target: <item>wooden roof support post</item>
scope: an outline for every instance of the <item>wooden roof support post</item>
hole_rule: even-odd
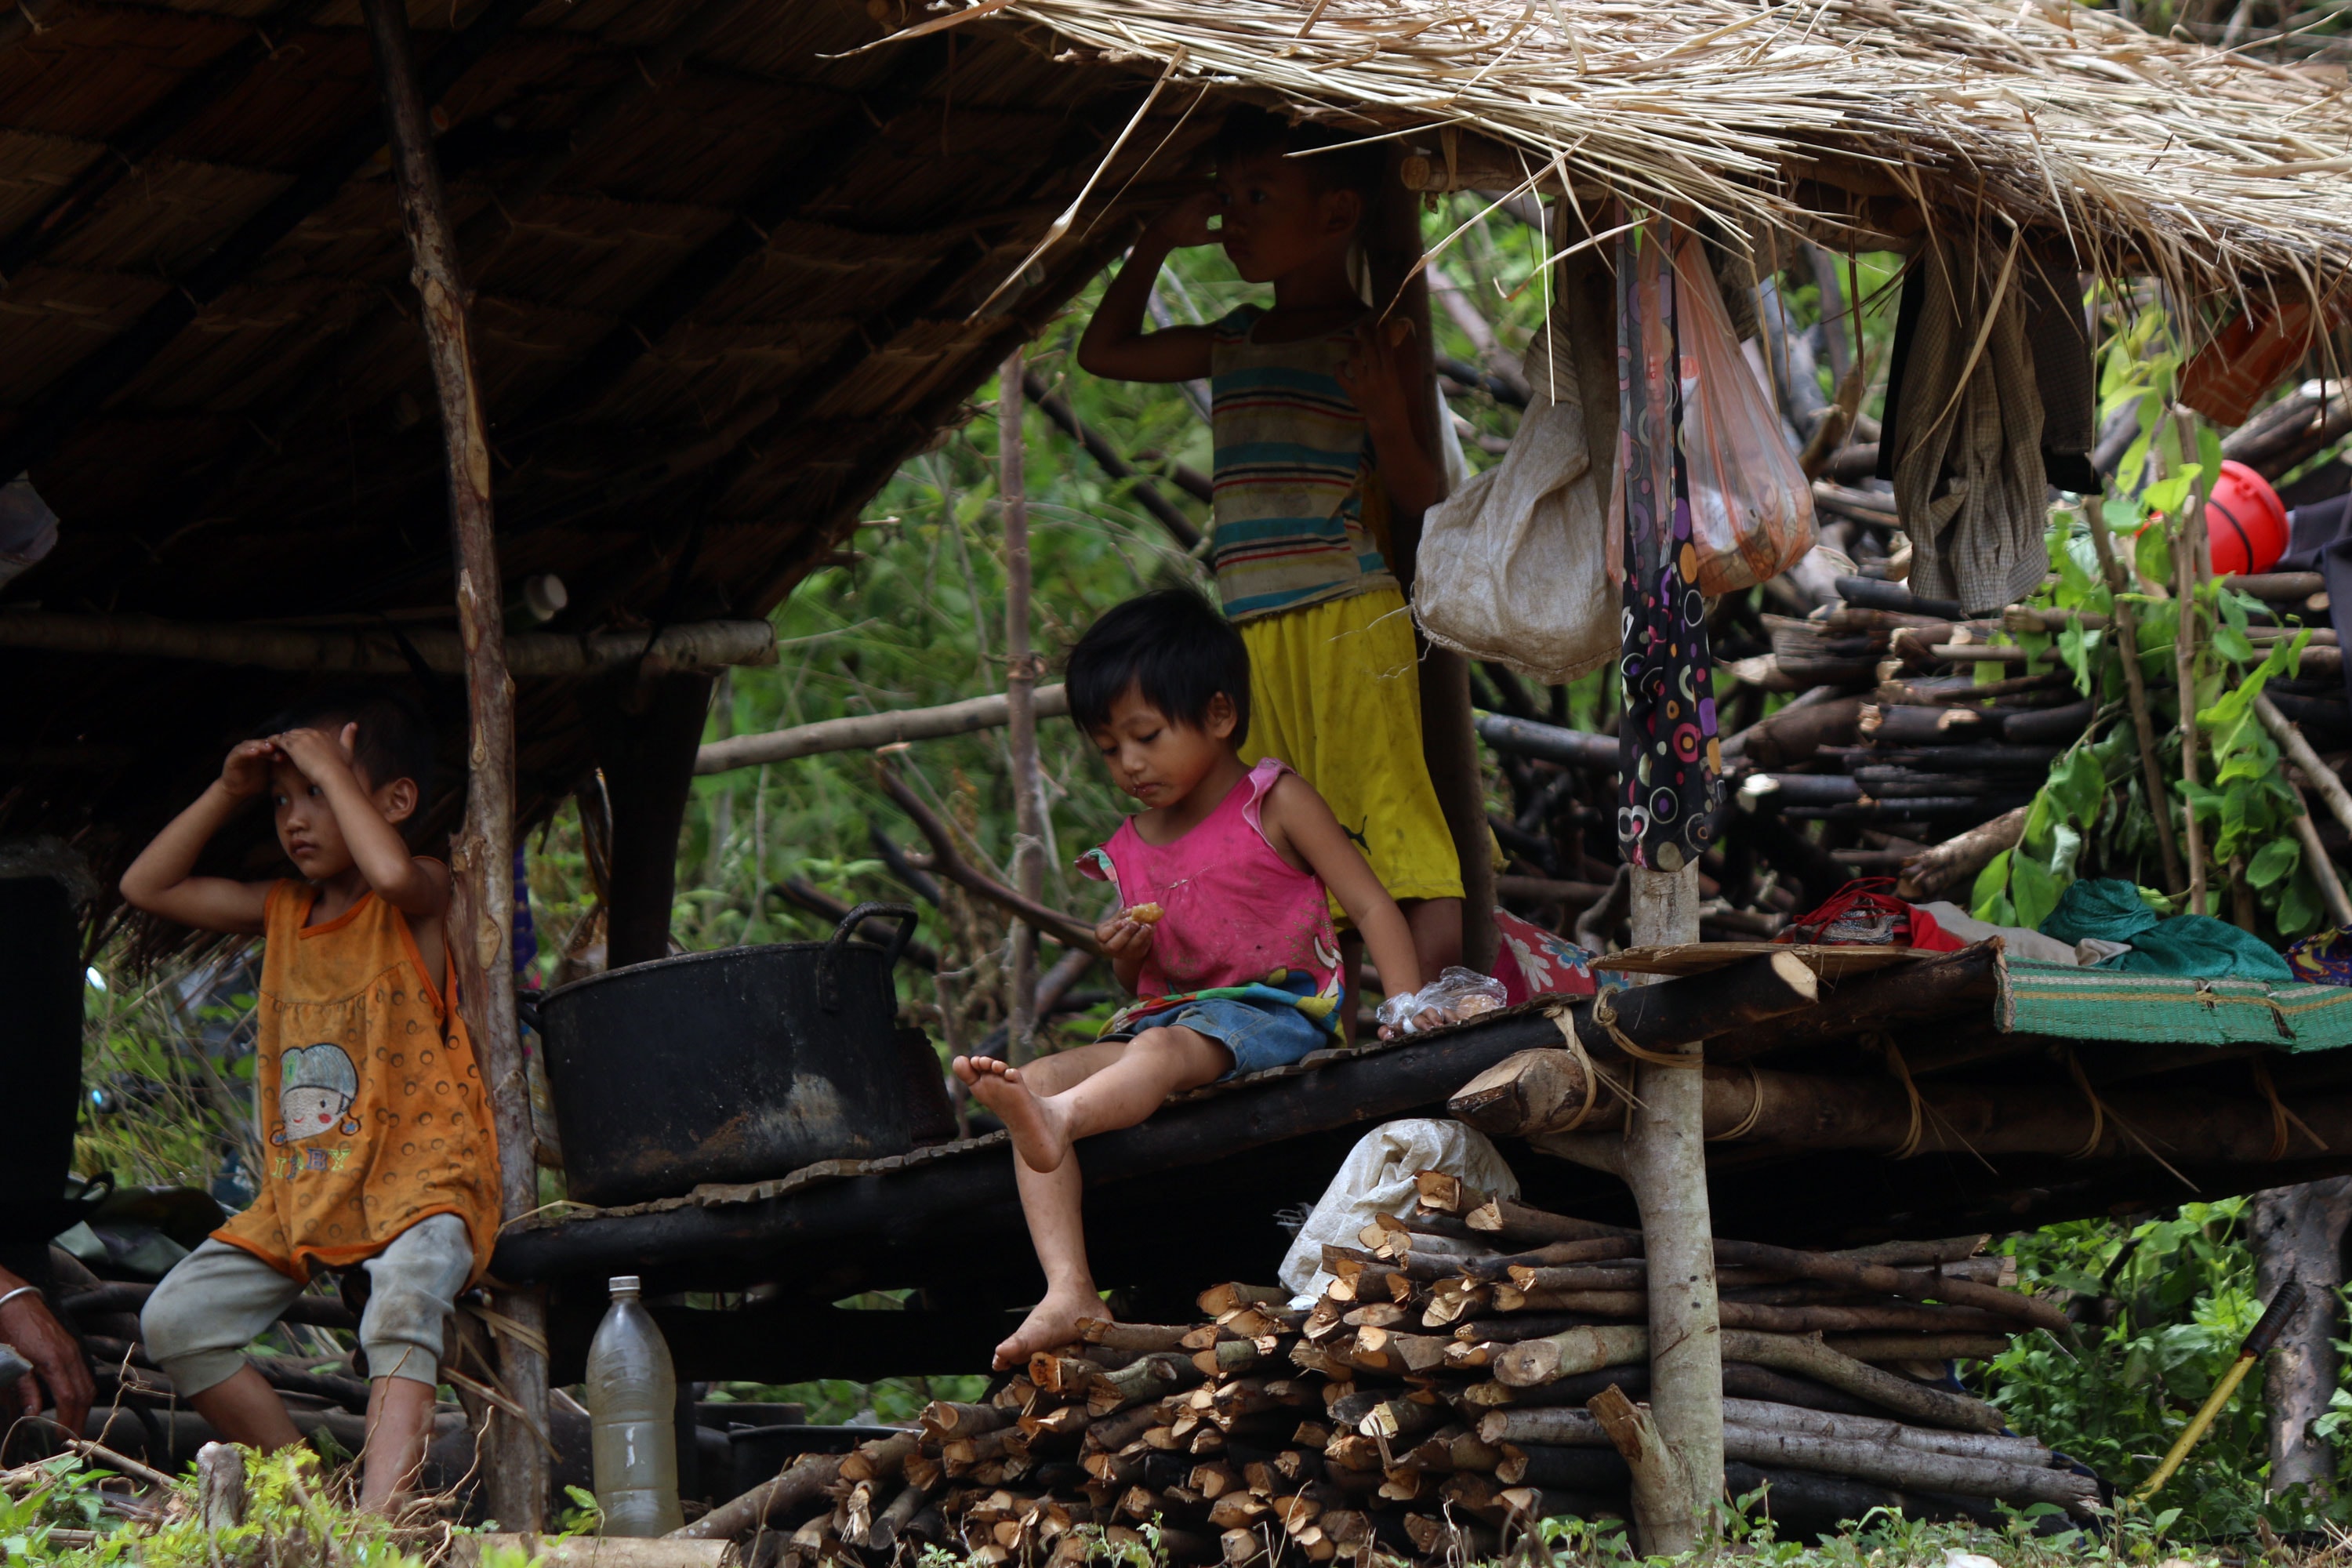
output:
[[[1042,900],[1045,847],[1035,706],[1038,665],[1031,651],[1032,574],[1025,493],[1023,350],[1016,345],[1001,364],[999,405],[999,486],[1005,549],[1008,748],[1014,800],[1015,837],[1012,868],[1015,890],[1032,902]],[[1026,922],[1016,922],[1012,932],[1007,1059],[1016,1065],[1027,1063],[1036,1053],[1037,931]]]
[[[1491,970],[1496,956],[1494,871],[1465,656],[1427,645],[1416,632],[1424,758],[1457,853],[1464,889],[1462,963],[1482,973]],[[1406,188],[1394,159],[1379,185],[1370,228],[1370,268],[1376,312],[1397,301],[1391,315],[1410,322],[1413,334],[1408,344],[1416,363],[1411,385],[1427,390],[1415,403],[1423,412],[1423,441],[1433,458],[1442,450],[1431,305],[1426,272],[1413,270],[1423,255],[1420,195]],[[1392,513],[1393,569],[1409,596],[1422,522],[1419,513]]]
[[[454,902],[449,922],[459,1004],[479,1058],[501,1156],[501,1208],[509,1222],[537,1205],[536,1170],[529,1101],[515,1013],[511,879],[515,756],[513,692],[505,660],[501,582],[493,528],[490,459],[469,337],[468,301],[458,267],[403,0],[362,0],[393,153],[393,163],[445,434],[460,633],[465,645],[470,721],[467,811],[452,853]],[[499,1334],[500,1382],[537,1431],[502,1412],[492,1415],[488,1459],[491,1512],[507,1529],[535,1531],[542,1525],[548,1482],[543,1453],[547,1400],[546,1299],[543,1289],[496,1292],[497,1308],[511,1323]]]
[[[1677,1541],[1646,1538],[1640,1543],[1646,1555],[1675,1554],[1694,1547],[1711,1523],[1714,1501],[1722,1489],[1723,1436],[1719,1319],[1705,1156],[1703,1046],[1694,1042],[1664,1047],[1659,1054],[1690,1058],[1693,1068],[1638,1063],[1638,1106],[1629,1107],[1622,1171],[1639,1207],[1650,1272],[1651,1408],[1659,1431],[1680,1465],[1656,1471],[1688,1484],[1686,1507],[1673,1509],[1663,1499],[1635,1505],[1638,1517],[1686,1521],[1689,1533]],[[1699,942],[1697,863],[1692,859],[1678,872],[1633,868],[1631,923],[1634,946],[1686,944]]]

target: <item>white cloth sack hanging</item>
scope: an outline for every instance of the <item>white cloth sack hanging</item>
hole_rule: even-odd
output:
[[[1544,684],[1561,684],[1617,658],[1622,632],[1619,586],[1610,574],[1606,512],[1609,468],[1595,468],[1587,442],[1582,397],[1570,354],[1544,353],[1548,340],[1563,331],[1558,311],[1549,333],[1539,335],[1526,362],[1532,395],[1512,445],[1498,465],[1471,479],[1427,513],[1416,558],[1413,609],[1430,641],[1476,658],[1496,660]]]
[[[1359,1234],[1379,1213],[1402,1217],[1417,1201],[1417,1175],[1423,1171],[1442,1171],[1494,1195],[1516,1199],[1521,1191],[1517,1179],[1493,1143],[1482,1133],[1456,1121],[1433,1119],[1406,1119],[1387,1122],[1363,1136],[1349,1152],[1297,1234],[1279,1269],[1280,1282],[1293,1291],[1293,1307],[1310,1307],[1333,1279],[1321,1266],[1324,1245],[1360,1247]]]

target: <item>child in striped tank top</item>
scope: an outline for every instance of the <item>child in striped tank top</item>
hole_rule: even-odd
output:
[[[1213,563],[1224,614],[1239,627],[1250,657],[1254,720],[1243,759],[1279,758],[1321,795],[1409,921],[1423,972],[1434,974],[1458,959],[1462,946],[1460,865],[1424,763],[1412,626],[1388,557],[1391,511],[1417,513],[1442,498],[1443,474],[1415,431],[1405,362],[1356,291],[1349,263],[1385,157],[1381,147],[1243,108],[1230,115],[1215,143],[1215,190],[1175,206],[1147,228],[1087,330],[1077,354],[1082,367],[1100,376],[1150,382],[1212,380],[1214,446]],[[1273,308],[1244,306],[1210,326],[1141,330],[1155,278],[1173,248],[1220,242],[1244,280],[1272,284]]]

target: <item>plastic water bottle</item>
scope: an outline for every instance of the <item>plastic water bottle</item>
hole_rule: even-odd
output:
[[[593,1479],[605,1536],[650,1538],[683,1526],[677,1480],[675,1374],[665,1340],[641,1300],[637,1276],[618,1276],[609,1279],[612,1302],[593,1340],[587,1362],[587,1402],[592,1419]]]

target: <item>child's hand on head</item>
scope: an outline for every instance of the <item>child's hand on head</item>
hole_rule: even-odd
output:
[[[273,738],[273,745],[306,777],[317,783],[323,771],[338,766],[349,771],[354,758],[358,727],[353,721],[343,726],[339,735],[331,739],[318,730],[308,728],[294,729]]]
[[[241,742],[229,752],[223,764],[219,782],[230,796],[241,799],[259,795],[268,788],[272,764],[278,752],[271,741],[253,740]]]
[[[1174,204],[1151,221],[1150,231],[1171,247],[1190,247],[1217,243],[1222,236],[1208,225],[1220,210],[1219,197],[1213,192],[1202,192]]]

